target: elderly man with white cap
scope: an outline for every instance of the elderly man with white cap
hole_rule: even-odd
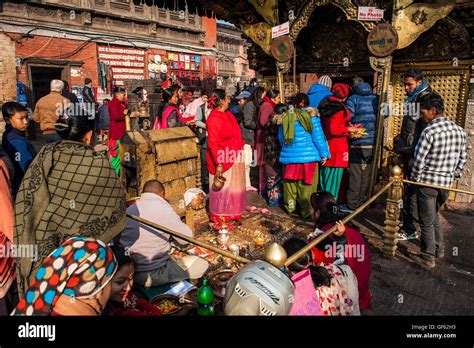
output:
[[[66,112],[70,105],[70,101],[61,95],[64,88],[64,83],[60,80],[52,80],[50,84],[50,93],[47,95],[39,99],[36,105],[33,117],[33,121],[40,123],[40,129],[45,139],[46,143],[52,143],[61,140],[61,139],[55,129],[55,125],[60,117]]]

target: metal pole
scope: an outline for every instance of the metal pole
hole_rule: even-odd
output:
[[[384,66],[383,70],[382,85],[379,102],[379,107],[377,119],[376,141],[374,146],[372,163],[369,175],[369,179],[368,196],[372,195],[378,175],[380,158],[382,153],[383,141],[384,126],[385,120],[384,107],[388,101],[388,93],[392,63],[392,56],[383,59],[387,59]]]
[[[280,94],[281,101],[284,103],[285,97],[284,90],[283,75],[282,71],[279,67],[277,61],[276,65],[277,71],[277,79],[278,87]]]
[[[233,254],[198,240],[192,237],[187,236],[178,232],[171,230],[165,227],[150,221],[137,216],[133,215],[129,213],[126,213],[127,217],[139,222],[143,224],[151,227],[165,232],[176,237],[197,245],[234,260],[241,263],[247,263],[252,262],[247,259]]]
[[[474,192],[470,191],[467,191],[459,189],[450,188],[434,185],[425,183],[417,182],[412,181],[403,179],[402,181],[405,183],[421,186],[437,189],[445,190],[450,191],[471,195],[474,195]]]
[[[293,82],[296,89],[296,46],[294,50],[293,63]],[[282,102],[284,102],[283,100]]]
[[[285,263],[285,267],[289,265],[296,261],[303,255],[326,238],[331,234],[337,229],[336,224],[327,231],[308,244],[303,248],[296,253],[290,256]],[[351,220],[360,213],[388,189],[389,189],[394,182],[393,180],[390,180],[384,187],[369,199],[352,213],[344,218],[342,221],[344,224]]]

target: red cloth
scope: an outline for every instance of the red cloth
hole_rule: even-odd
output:
[[[324,166],[331,167],[339,167],[346,168],[348,167],[349,151],[347,138],[349,133],[346,125],[350,120],[350,113],[344,104],[344,110],[336,113],[329,117],[321,117],[323,129],[327,140],[330,152],[331,158],[327,160]],[[330,100],[339,100],[333,97],[329,97]]]
[[[224,172],[231,168],[237,158],[245,143],[242,138],[240,127],[232,113],[228,111],[223,112],[215,108],[211,112],[206,122],[208,133],[208,147],[206,155],[206,161],[209,173],[215,175],[217,165],[222,163]]]
[[[371,266],[369,250],[364,239],[358,231],[346,225],[346,231],[345,232],[347,247],[344,252],[345,257],[349,266],[352,270],[358,281],[359,299],[359,306],[362,311],[370,306],[371,298],[371,294],[369,288],[369,281],[371,273]],[[333,257],[327,257],[326,250],[322,251],[315,247],[312,249],[313,263],[316,265],[321,262],[326,263],[332,263],[336,259]],[[332,224],[323,226],[322,231],[326,231],[334,225]],[[335,254],[334,251],[331,256]]]
[[[303,180],[306,185],[312,185],[315,173],[317,166],[317,162],[312,162],[308,163],[287,164],[285,167],[284,179],[293,180]]]
[[[125,134],[126,127],[125,126],[125,118],[124,111],[126,108],[125,104],[114,97],[110,102],[108,107],[109,109],[110,122],[109,133],[109,140],[120,140]]]
[[[272,99],[267,96],[264,96],[263,99],[264,102],[266,102],[270,103],[273,108],[276,106],[276,102],[275,104]]]

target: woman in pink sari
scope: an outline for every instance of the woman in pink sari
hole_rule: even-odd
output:
[[[241,129],[234,116],[228,110],[229,100],[223,89],[215,89],[210,98],[208,104],[212,110],[206,122],[208,133],[208,147],[206,157],[207,166],[209,171],[209,207],[212,221],[220,223],[227,221],[240,219],[247,205],[246,193],[245,166],[243,155],[244,140],[242,140]],[[223,176],[225,180],[224,186],[220,189],[214,185],[214,176],[218,177]]]
[[[162,96],[163,100],[160,108],[159,117],[156,118],[154,123],[153,130],[158,129],[178,127],[194,124],[194,121],[186,122],[184,118],[181,114],[178,107],[179,93],[177,89],[172,87],[170,87],[163,90]]]

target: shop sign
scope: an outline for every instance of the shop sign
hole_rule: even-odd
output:
[[[363,21],[379,21],[383,19],[384,11],[375,7],[367,7],[361,6],[359,7],[358,8],[358,20]]]
[[[124,79],[138,79],[140,80],[145,78],[145,50],[141,49],[124,47],[119,46],[99,45],[98,50],[99,61],[106,64],[110,65],[112,70],[114,82],[117,85],[122,85]]]
[[[381,23],[376,26],[369,34],[367,40],[367,45],[369,50],[374,56],[379,57],[385,57],[391,55],[395,50],[398,44],[398,35],[396,31],[393,26],[388,23]]]

